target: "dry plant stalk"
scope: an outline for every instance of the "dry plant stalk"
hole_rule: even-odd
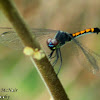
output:
[[[33,50],[37,49],[38,47],[38,50],[41,50],[41,48],[38,42],[38,40],[37,42],[34,35],[34,38],[31,37],[29,28],[23,20],[22,16],[21,16],[16,7],[13,1],[11,0],[0,0],[0,7],[3,12],[8,19],[11,23],[16,31],[22,42],[25,46],[25,47],[29,46],[27,47],[33,48]],[[40,60],[38,60],[31,56],[31,59],[40,75],[43,80],[43,81],[47,88],[50,94],[54,100],[69,100],[69,99],[58,78],[46,56]]]

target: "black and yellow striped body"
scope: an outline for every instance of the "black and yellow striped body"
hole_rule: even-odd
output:
[[[83,35],[87,34],[96,33],[98,34],[100,31],[100,29],[98,28],[89,28],[91,29],[86,29],[82,31],[70,34],[68,32],[58,31],[54,38],[59,42],[57,46],[56,47],[60,48],[58,47],[62,46],[67,42],[69,42],[75,38],[76,38]]]
[[[74,33],[72,35],[73,38],[83,35],[90,33],[97,33],[97,35],[100,31],[100,29],[98,28],[89,28],[91,29],[86,29],[82,31]]]

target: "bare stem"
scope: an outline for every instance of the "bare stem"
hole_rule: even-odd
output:
[[[3,12],[8,19],[12,24],[21,40],[22,40],[22,43],[26,46],[32,47],[33,49],[38,48],[40,50],[41,48],[38,42],[38,40],[37,42],[34,35],[34,38],[31,37],[29,28],[28,27],[25,22],[24,22],[22,17],[18,11],[13,1],[12,3],[12,0],[0,0],[0,7]],[[31,58],[31,59],[37,69],[47,88],[50,94],[53,98],[55,100],[69,100],[68,97],[65,92],[55,72],[47,58],[48,57],[44,57],[44,58],[40,60],[35,60],[37,59]]]

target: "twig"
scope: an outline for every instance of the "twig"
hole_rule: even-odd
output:
[[[0,0],[0,7],[3,12],[12,24],[18,35],[22,41],[22,42],[25,46],[32,47],[34,49],[38,48],[40,50],[41,48],[38,42],[38,40],[37,42],[34,35],[34,38],[31,37],[29,28],[28,27],[25,22],[24,22],[22,17],[16,8],[15,4],[13,4],[15,3],[11,1],[13,0]],[[37,70],[40,74],[41,78],[43,79],[44,83],[46,86],[49,92],[53,98],[55,100],[69,100],[68,97],[65,92],[58,78],[46,56],[42,59],[40,60],[34,59],[32,56],[31,59],[32,61],[37,69]]]

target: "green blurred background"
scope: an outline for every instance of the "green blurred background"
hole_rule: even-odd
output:
[[[63,30],[71,33],[88,28],[98,27],[100,28],[99,20],[100,16],[100,0],[14,0],[17,6],[17,7],[30,27],[35,28],[43,28],[59,30]],[[7,88],[5,89],[12,88],[16,88],[19,90],[16,92],[0,92],[0,95],[6,95],[6,94],[10,96],[10,100],[49,100],[50,96],[41,79],[38,73],[28,57],[24,56],[24,54],[20,51],[15,50],[6,47],[1,44],[0,45],[0,89],[3,88]],[[59,75],[59,78],[65,89],[70,99],[71,100],[100,100],[100,84],[99,86],[100,81],[100,77],[98,77],[94,75],[86,70],[80,65],[75,57],[72,53],[74,50],[69,49],[68,51],[68,45],[65,45],[62,49],[63,65]],[[7,19],[3,14],[4,13],[0,12],[0,27],[12,27],[10,23]],[[94,39],[94,41],[89,43],[92,47],[93,43],[95,45],[91,48],[97,49],[100,41],[96,41],[96,39]],[[93,40],[89,39],[86,39],[88,40],[83,43],[84,45],[88,43],[88,42]],[[99,54],[99,50],[98,48],[98,52]]]

